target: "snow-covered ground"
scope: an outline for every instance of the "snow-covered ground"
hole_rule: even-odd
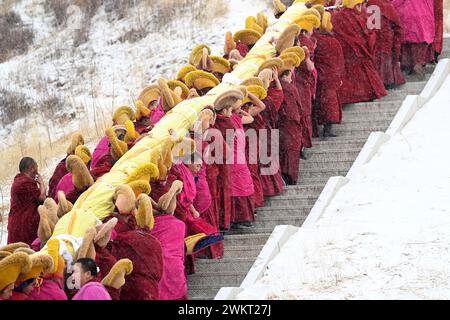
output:
[[[80,129],[90,142],[102,134],[104,127],[110,125],[113,108],[123,104],[133,105],[139,92],[144,86],[156,81],[161,76],[169,79],[174,78],[178,70],[185,64],[192,49],[196,44],[205,43],[211,47],[213,54],[222,55],[226,31],[237,31],[244,28],[246,16],[265,11],[269,19],[273,19],[270,2],[266,0],[212,0],[204,10],[210,10],[213,17],[215,10],[224,14],[208,21],[194,21],[195,12],[190,12],[188,8],[157,32],[151,32],[144,38],[134,43],[117,41],[124,33],[153,19],[157,12],[149,12],[143,0],[137,7],[132,9],[120,20],[109,21],[104,6],[100,7],[91,21],[88,41],[75,49],[71,45],[82,20],[76,7],[70,8],[67,28],[55,29],[53,25],[54,17],[43,9],[46,0],[21,0],[15,2],[11,9],[21,16],[24,23],[32,26],[35,33],[34,44],[26,54],[18,56],[0,64],[0,87],[25,94],[29,102],[33,105],[47,98],[56,96],[68,102],[64,112],[76,114],[73,119],[62,119],[57,116],[46,118],[40,110],[36,110],[25,119],[21,119],[10,125],[0,127],[0,152],[6,147],[16,146],[20,142],[27,141],[45,146]],[[4,216],[0,224],[0,245],[6,241],[6,214],[9,209],[9,193],[16,166],[5,163],[0,158],[0,166],[4,180],[0,182],[0,215]],[[59,160],[64,157],[62,153],[56,156],[42,155],[44,164],[41,173],[47,182]],[[5,177],[4,167],[12,168]],[[36,154],[28,154],[37,158]]]
[[[450,299],[450,151],[449,147],[450,135],[450,76],[434,98],[421,109],[417,113],[400,134],[395,135],[364,168],[363,172],[340,190],[315,227],[308,229],[300,229],[281,250],[280,254],[271,262],[263,278],[240,294],[237,299]]]

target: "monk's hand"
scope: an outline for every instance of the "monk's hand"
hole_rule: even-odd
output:
[[[38,173],[36,176],[36,180],[39,185],[44,185],[44,182],[42,176]]]
[[[274,80],[278,80],[279,76],[278,78],[278,69],[277,67],[273,67],[272,70],[272,77],[271,81]]]
[[[196,219],[200,218],[200,213],[195,209],[193,209],[192,212],[193,217]]]

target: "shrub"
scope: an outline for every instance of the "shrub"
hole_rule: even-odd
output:
[[[10,11],[0,16],[0,63],[5,61],[17,55],[23,54],[27,51],[29,46],[33,44],[34,34],[32,28],[24,25],[19,15],[12,11]]]

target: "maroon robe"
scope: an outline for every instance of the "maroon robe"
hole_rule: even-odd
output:
[[[443,25],[443,0],[434,0],[434,5],[435,27],[435,38],[432,47],[433,51],[437,54],[441,54],[442,53],[443,45],[443,34],[444,30]]]
[[[271,140],[271,134],[272,130],[276,130],[278,125],[278,112],[284,99],[283,89],[279,90],[274,88],[269,88],[267,97],[262,101],[266,104],[266,109],[261,114],[266,124],[267,131],[267,148],[268,156],[271,156],[271,143],[278,143]],[[260,161],[259,166],[261,182],[264,196],[274,196],[283,192],[283,184],[281,176],[281,168],[278,169],[277,173],[271,175],[261,174],[264,168],[270,167],[270,164],[262,164]],[[278,167],[279,165],[279,157],[271,161],[278,161]],[[279,145],[276,147],[279,152]]]
[[[376,30],[376,39],[374,57],[375,55],[375,65],[385,85],[400,85],[405,83],[406,81],[400,67],[401,52],[401,48],[403,40],[403,30],[401,20],[396,9],[389,0],[370,0],[368,4],[377,6],[380,8],[382,17],[381,24],[381,28]]]
[[[280,131],[280,162],[282,174],[287,177],[289,184],[296,184],[298,180],[299,170],[300,153],[302,146],[302,135],[303,131],[301,119],[302,115],[300,113],[301,109],[299,93],[294,83],[288,83],[284,81],[281,81],[284,95],[284,100],[279,111],[279,120],[278,127]]]
[[[295,69],[295,82],[301,101],[300,101],[302,109],[302,119],[301,117],[303,132],[302,137],[303,141],[302,142],[304,147],[311,148],[312,144],[313,126],[312,119],[312,103],[316,90],[316,70],[309,71],[306,65],[306,61],[302,61],[300,67]],[[307,37],[303,34],[300,34],[299,41],[300,46],[304,46],[308,47],[311,61],[314,61],[316,43],[315,45],[315,39]]]
[[[130,224],[124,224],[119,222],[115,229],[119,231],[115,239],[108,244],[108,248],[113,256],[118,260],[125,258],[131,259],[133,266],[133,270],[131,274],[126,277],[126,281],[120,290],[120,300],[159,300],[159,281],[161,280],[163,271],[163,258],[161,244],[155,237],[151,235],[149,230],[140,228],[136,229],[133,228],[134,223]]]
[[[250,50],[249,46],[241,42],[240,42],[236,44],[236,48],[239,52],[242,57],[245,57],[247,55]]]
[[[361,13],[356,10],[346,8],[332,14],[332,21],[334,28],[335,37],[340,43],[343,50],[345,61],[345,76],[343,80],[343,84],[339,89],[339,95],[343,104],[362,102],[381,98],[387,95],[383,82],[375,67],[374,55],[375,33],[368,30],[366,25],[367,17],[365,13]]]
[[[317,41],[317,48],[315,58],[315,65],[317,70],[318,76],[315,105],[315,118],[319,125],[330,123],[341,123],[342,117],[342,105],[340,101],[338,90],[345,72],[345,63],[342,49],[339,43],[332,34],[320,31],[316,31],[313,36]]]
[[[20,173],[15,176],[11,189],[10,196],[11,194],[10,211],[8,217],[8,236],[7,243],[23,242],[29,245],[36,239],[38,227],[40,219],[37,209],[40,204],[39,199],[40,193],[40,189],[36,181],[32,178],[22,173]]]
[[[100,179],[99,178],[110,171],[114,165],[115,161],[111,155],[110,153],[107,153],[98,160],[95,167],[90,170],[91,175],[94,179],[95,180]]]
[[[66,167],[66,158],[65,158],[60,161],[55,169],[53,174],[49,181],[48,197],[53,198],[55,198],[56,194],[56,188],[58,184],[62,177],[68,173],[68,171]]]

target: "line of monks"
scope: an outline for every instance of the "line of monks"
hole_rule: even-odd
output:
[[[435,62],[442,49],[442,2],[430,0],[415,1],[387,0],[346,0],[340,1],[310,0],[304,13],[276,38],[271,41],[277,54],[264,62],[254,76],[244,80],[240,85],[219,95],[213,104],[200,112],[199,120],[191,129],[189,137],[180,137],[172,130],[149,161],[132,172],[125,183],[116,187],[112,201],[115,205],[115,210],[95,228],[90,228],[75,247],[75,256],[60,254],[65,243],[52,236],[57,221],[70,211],[80,195],[111,169],[115,163],[141,139],[151,134],[151,128],[180,101],[205,95],[222,81],[247,54],[270,26],[264,13],[246,19],[245,28],[235,33],[226,32],[223,56],[212,55],[209,47],[203,44],[195,47],[189,57],[189,64],[181,68],[175,80],[160,79],[157,83],[145,87],[139,95],[134,109],[129,106],[118,107],[113,116],[113,126],[107,130],[92,153],[84,144],[83,136],[78,132],[73,135],[65,158],[60,161],[50,179],[47,191],[36,162],[28,156],[22,159],[11,189],[11,207],[8,220],[8,244],[0,249],[0,299],[25,300],[69,299],[80,300],[105,299],[137,300],[188,299],[186,274],[195,272],[195,258],[223,258],[223,234],[234,228],[251,228],[255,219],[255,208],[263,206],[265,197],[281,194],[284,186],[298,183],[299,161],[304,149],[312,147],[313,137],[321,136],[325,139],[336,137],[331,125],[342,123],[342,104],[370,101],[388,95],[385,89],[405,83],[404,72],[422,74],[426,63]],[[271,149],[272,143],[279,143],[279,164],[271,174],[264,173],[271,164],[249,161],[252,150]],[[245,135],[249,129],[269,131],[267,140],[259,140],[255,149]],[[368,29],[374,5],[381,9],[379,29]],[[274,0],[275,18],[279,18],[287,8],[280,0]],[[279,130],[279,141],[271,141],[272,130]],[[230,130],[234,135],[230,142],[227,135]],[[194,141],[195,135],[200,135],[202,139]],[[44,247],[48,253],[38,253]]]

